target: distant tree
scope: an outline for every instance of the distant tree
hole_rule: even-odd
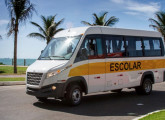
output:
[[[152,27],[162,34],[163,38],[164,36],[164,42],[165,40],[165,12],[161,11],[160,11],[156,13],[155,12],[156,18],[157,19],[154,19],[150,18],[149,21],[151,21],[151,24],[148,26]]]
[[[28,36],[31,37],[35,37],[42,40],[46,40],[47,41],[47,45],[48,44],[55,34],[64,29],[62,28],[58,28],[60,24],[65,20],[63,19],[59,20],[61,21],[55,22],[55,19],[56,15],[52,16],[44,17],[46,16],[41,16],[41,18],[43,22],[43,27],[41,27],[38,23],[32,22],[30,23],[35,26],[39,29],[39,32],[34,32],[29,34]]]
[[[119,19],[114,16],[112,16],[107,20],[106,20],[108,12],[104,12],[102,13],[99,15],[98,15],[95,13],[93,13],[93,17],[94,21],[95,22],[91,23],[84,21],[80,22],[82,23],[89,26],[98,26],[96,25],[105,26],[110,26],[111,27],[119,21]]]
[[[9,28],[8,36],[11,36],[9,35],[14,34],[14,73],[17,73],[17,37],[20,23],[25,23],[27,19],[32,17],[33,10],[34,12],[35,10],[34,5],[30,3],[30,0],[5,0],[6,7],[8,8],[9,13],[10,17]]]

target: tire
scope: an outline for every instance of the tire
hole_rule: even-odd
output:
[[[111,92],[121,93],[122,91],[122,89],[119,89],[115,90],[111,90]]]
[[[149,78],[145,78],[141,86],[140,86],[136,88],[135,89],[137,93],[138,94],[147,95],[151,94],[152,90],[152,80]]]
[[[47,97],[35,97],[39,100],[37,101],[43,102],[47,102]]]
[[[67,89],[66,93],[65,100],[68,105],[75,106],[80,104],[82,100],[82,90],[80,86],[78,85],[70,85]]]

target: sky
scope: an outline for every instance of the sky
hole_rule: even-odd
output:
[[[119,22],[112,27],[119,28],[137,29],[144,30],[148,30],[153,31],[153,28],[148,27],[150,23],[148,19],[151,18],[155,18],[154,14],[158,11],[165,11],[165,0],[31,0],[31,3],[35,4],[35,8],[38,13],[33,13],[32,18],[27,20],[26,24],[20,24],[19,28],[18,39],[18,47],[17,58],[23,58],[28,59],[26,58],[37,59],[42,51],[46,46],[46,41],[41,40],[34,38],[27,37],[28,34],[32,32],[38,32],[37,28],[30,24],[30,21],[34,21],[42,26],[42,22],[40,16],[43,15],[45,16],[56,15],[55,21],[59,21],[63,18],[65,19],[63,23],[59,27],[65,29],[75,27],[81,27],[86,26],[80,22],[83,21],[87,21],[91,23],[93,22],[92,14],[94,13],[98,14],[105,11],[109,12],[107,18],[113,16],[119,18]],[[0,58],[13,58],[14,40],[14,36],[7,37],[7,30],[8,32],[7,26],[9,22],[9,13],[5,5],[5,0],[0,0],[0,35],[4,38],[0,40]]]

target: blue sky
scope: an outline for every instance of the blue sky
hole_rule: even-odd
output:
[[[109,12],[107,17],[111,16],[115,16],[119,18],[119,22],[113,27],[120,28],[140,29],[145,30],[153,30],[153,29],[149,27],[150,22],[148,20],[150,17],[154,18],[154,13],[160,10],[164,10],[165,12],[165,0],[31,0],[31,2],[36,5],[35,6],[37,13],[38,14],[34,13],[32,19],[28,20],[26,24],[21,24],[19,28],[18,41],[18,58],[32,58],[37,59],[40,54],[41,50],[43,50],[44,49],[46,45],[46,41],[42,41],[35,38],[31,38],[27,37],[28,34],[32,32],[37,32],[38,29],[37,29],[29,23],[29,21],[33,21],[38,23],[38,24],[42,25],[42,22],[40,18],[40,15],[48,16],[57,14],[55,22],[63,18],[65,19],[64,23],[59,27],[68,28],[85,26],[81,23],[82,20],[92,22],[93,19],[92,16],[93,13],[99,13],[105,11]],[[7,25],[9,21],[9,16],[8,11],[5,5],[4,0],[0,0],[0,34],[3,38],[0,42],[0,58],[12,58],[13,56],[13,40],[14,40],[13,36],[7,37],[6,38],[7,29]]]

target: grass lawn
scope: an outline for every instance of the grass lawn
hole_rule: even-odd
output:
[[[143,118],[139,119],[140,120],[165,120],[165,110],[162,110],[162,111],[151,114]]]
[[[0,81],[25,81],[25,78],[21,77],[16,77],[18,78],[0,78]]]
[[[13,66],[0,66],[0,75],[10,74],[14,74],[13,71]],[[27,67],[17,67],[17,74],[26,74],[26,71]]]

